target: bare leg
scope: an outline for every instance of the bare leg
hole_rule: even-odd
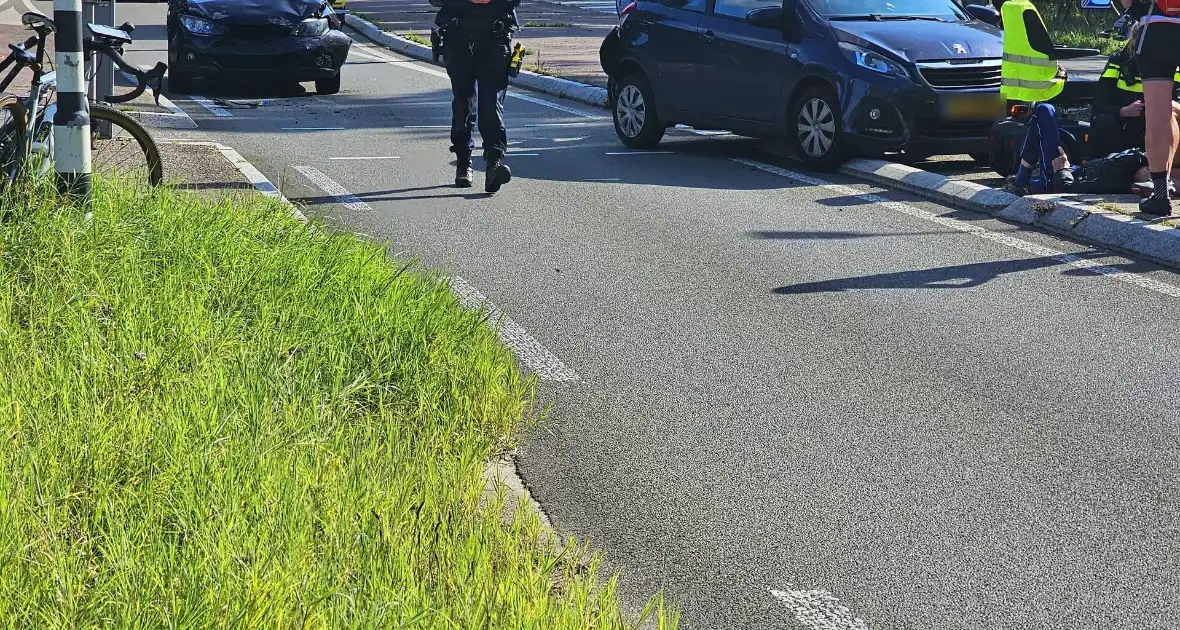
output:
[[[1153,172],[1167,172],[1171,170],[1180,134],[1172,104],[1173,80],[1151,80],[1144,82],[1144,95],[1147,132],[1146,137],[1146,146],[1149,165]]]

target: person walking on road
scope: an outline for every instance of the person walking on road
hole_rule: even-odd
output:
[[[1143,81],[1143,95],[1146,123],[1146,149],[1153,186],[1153,194],[1140,203],[1139,208],[1142,213],[1155,216],[1166,216],[1172,213],[1168,181],[1180,135],[1173,109],[1173,94],[1175,90],[1175,77],[1180,65],[1180,0],[1121,0],[1132,16],[1142,20],[1143,25],[1136,53],[1138,65]]]
[[[432,5],[440,8],[435,19],[435,36],[436,54],[441,53],[453,92],[451,136],[451,150],[456,156],[457,163],[455,185],[464,188],[473,186],[472,153],[474,149],[473,132],[477,123],[483,142],[484,159],[486,163],[485,192],[494,193],[511,180],[511,170],[502,162],[508,147],[503,106],[509,79],[509,67],[511,59],[511,39],[519,25],[515,12],[520,0],[430,0]]]

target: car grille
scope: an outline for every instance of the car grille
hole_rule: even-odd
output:
[[[271,41],[287,37],[291,35],[292,29],[286,26],[270,25],[232,25],[228,27],[229,35],[239,40],[256,41]]]
[[[975,63],[951,62],[925,63],[917,64],[925,81],[936,89],[957,90],[999,88],[1001,80],[1001,63],[997,60],[989,60]]]

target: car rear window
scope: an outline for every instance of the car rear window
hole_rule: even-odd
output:
[[[833,18],[855,16],[881,16],[882,18],[908,16],[929,16],[958,21],[966,17],[964,12],[954,0],[806,0],[816,13],[825,18]]]

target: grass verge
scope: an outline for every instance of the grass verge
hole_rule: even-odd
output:
[[[535,514],[520,509],[510,524],[500,518],[501,498],[482,498],[484,463],[510,446],[531,406],[532,387],[478,312],[465,311],[439,278],[410,266],[396,266],[381,248],[347,236],[309,231],[277,203],[258,196],[240,196],[213,203],[167,189],[141,195],[100,181],[90,221],[75,209],[59,208],[47,190],[31,203],[4,198],[6,210],[30,205],[0,230],[0,527],[0,620],[16,627],[303,627],[614,629],[628,627],[620,612],[614,583],[568,561],[540,540]],[[676,620],[653,598],[649,623],[670,628]]]

